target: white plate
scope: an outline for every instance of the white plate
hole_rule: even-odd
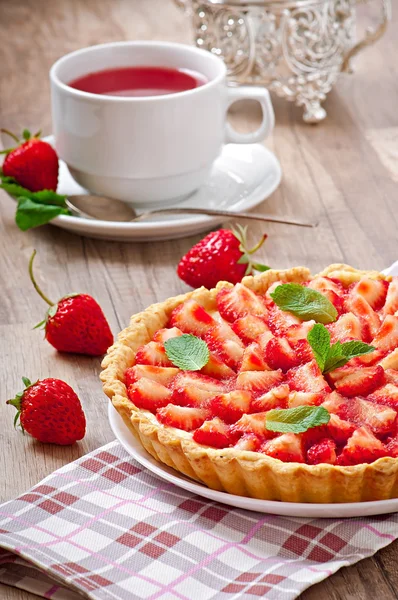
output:
[[[279,185],[281,178],[281,168],[278,160],[272,152],[260,144],[227,144],[223,149],[221,154],[215,162],[208,182],[186,200],[177,206],[217,208],[238,212],[252,209],[272,194]],[[186,237],[208,230],[225,221],[225,217],[160,215],[152,217],[151,221],[134,223],[93,220],[70,216],[59,216],[50,223],[83,236],[118,241],[158,241]],[[65,163],[60,161],[58,193],[66,195],[88,193],[74,181]],[[53,143],[53,137],[49,136],[46,141]]]
[[[317,518],[334,518],[363,517],[394,512],[398,512],[398,499],[371,502],[332,504],[315,504],[293,503],[261,500],[239,496],[213,490],[184,476],[173,469],[155,460],[142,446],[138,440],[132,434],[110,402],[109,401],[108,416],[111,427],[116,437],[130,455],[139,463],[160,478],[188,491],[212,500],[239,508],[259,512],[294,517]]]

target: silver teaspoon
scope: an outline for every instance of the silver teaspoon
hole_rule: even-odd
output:
[[[287,217],[278,217],[271,215],[213,209],[185,207],[161,208],[149,210],[139,214],[129,205],[119,200],[93,195],[71,195],[66,198],[66,203],[72,214],[86,218],[110,221],[127,222],[135,222],[143,220],[155,214],[199,214],[213,216],[224,216],[230,218],[242,218],[266,222],[280,223],[305,227],[317,227],[316,223],[303,222]]]

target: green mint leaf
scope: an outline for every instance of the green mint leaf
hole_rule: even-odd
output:
[[[319,367],[323,372],[330,348],[330,333],[324,325],[318,323],[312,327],[307,336],[307,340],[312,348],[316,361]]]
[[[202,339],[190,334],[183,334],[182,336],[171,338],[165,341],[164,345],[167,357],[171,360],[174,365],[184,370],[193,371],[199,370],[207,364],[210,355],[207,345]]]
[[[346,357],[347,361],[352,358],[373,352],[376,348],[361,341],[356,341],[354,340],[341,344],[341,348],[342,354]]]
[[[34,193],[32,198],[35,202],[43,204],[60,206],[66,208],[65,196],[57,193],[51,190],[42,190]]]
[[[23,197],[18,198],[18,204],[15,219],[16,223],[21,230],[24,231],[47,223],[59,215],[66,215],[70,214],[68,209],[58,206],[53,205],[39,204],[29,198]]]
[[[253,266],[253,269],[258,271],[260,272],[264,272],[268,270],[270,270],[271,267],[264,265],[260,263],[253,263],[252,268]]]
[[[338,342],[332,346],[329,352],[323,371],[325,374],[343,366],[348,362],[346,357],[342,354],[341,350],[341,346],[340,342]]]
[[[337,311],[333,304],[322,294],[316,290],[294,283],[288,283],[277,286],[275,290],[270,295],[274,301],[281,310],[290,312],[305,321],[313,320],[323,324],[327,324],[335,321],[338,315]]]
[[[17,198],[22,197],[33,199],[34,193],[21,186],[15,182],[6,180],[12,178],[8,178],[2,177],[2,182],[0,186],[3,189],[12,196]]]
[[[302,433],[311,428],[329,423],[330,418],[330,414],[323,406],[314,406],[304,405],[288,409],[275,409],[268,411],[265,422],[266,428],[270,431],[285,433]]]

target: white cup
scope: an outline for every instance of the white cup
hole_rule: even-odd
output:
[[[57,61],[50,70],[52,101],[53,131],[57,153],[67,164],[74,179],[85,188],[96,194],[117,198],[138,207],[148,207],[171,204],[184,198],[202,185],[209,175],[212,164],[220,153],[224,143],[256,143],[266,138],[274,127],[274,114],[268,91],[264,88],[254,87],[229,88],[226,84],[226,67],[222,60],[210,53],[197,48],[175,43],[138,41],[110,43],[90,47],[70,53]],[[206,77],[207,83],[193,89],[166,95],[131,97],[101,95],[84,92],[67,85],[77,78],[96,71],[128,66],[159,66],[197,71]],[[262,123],[254,133],[237,133],[227,121],[227,112],[230,105],[243,97],[257,100],[262,108]]]

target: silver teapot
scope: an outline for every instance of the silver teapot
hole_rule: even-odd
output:
[[[351,72],[350,61],[362,49],[378,40],[383,34],[391,17],[391,0],[378,0],[381,4],[381,17],[376,29],[368,29],[363,40],[355,41],[356,0],[174,0],[177,5],[185,10],[192,22],[196,46],[209,50],[222,58],[227,64],[230,84],[251,84],[265,85],[270,90],[304,108],[303,120],[310,123],[317,123],[326,117],[326,111],[321,105],[341,72]]]

